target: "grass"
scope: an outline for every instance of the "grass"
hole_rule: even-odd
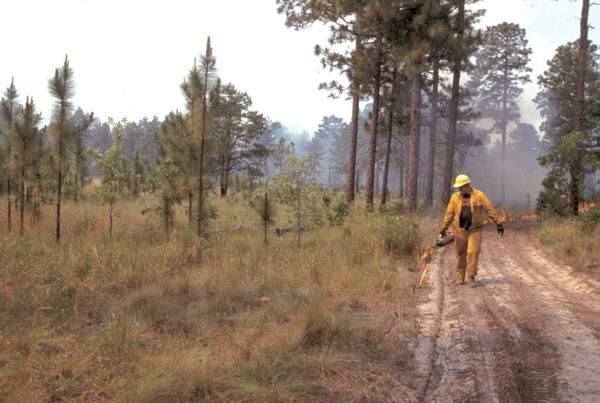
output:
[[[186,227],[184,210],[177,211],[177,227],[167,241],[157,217],[140,212],[156,203],[150,198],[121,203],[112,239],[108,238],[106,208],[86,202],[64,205],[63,240],[56,246],[53,239],[54,214],[49,207],[43,210],[42,221],[34,226],[28,222],[25,240],[2,232],[0,242],[0,401],[108,400],[134,402],[221,401],[310,401],[385,400],[412,364],[406,339],[415,335],[415,304],[419,296],[412,293],[414,259],[391,256],[376,231],[385,219],[377,214],[367,215],[356,209],[341,228],[328,226],[302,234],[302,246],[297,246],[294,233],[281,237],[271,236],[269,244],[264,245],[258,216],[238,194],[228,200],[212,199],[219,213],[206,240],[199,240]],[[431,233],[431,220],[422,220],[420,233]]]
[[[577,218],[550,218],[542,221],[536,232],[536,236],[547,246],[556,257],[566,262],[574,268],[583,270],[596,269],[600,267],[600,226],[589,222],[585,214]]]

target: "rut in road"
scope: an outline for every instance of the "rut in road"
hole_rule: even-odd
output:
[[[454,285],[454,260],[452,245],[442,250],[430,269],[429,283],[431,290],[429,301],[421,306],[421,333],[415,357],[419,369],[417,385],[419,400],[432,401],[600,401],[600,306],[597,302],[600,295],[600,287],[597,281],[554,262],[538,249],[525,228],[508,228],[504,238],[490,231],[485,232],[478,276],[481,286],[474,288]]]

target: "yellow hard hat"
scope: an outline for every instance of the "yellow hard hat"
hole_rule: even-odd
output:
[[[466,175],[462,174],[457,176],[453,187],[455,188],[459,188],[465,185],[470,183],[471,181],[469,177]]]

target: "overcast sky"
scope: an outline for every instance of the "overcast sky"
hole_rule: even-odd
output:
[[[272,119],[296,130],[314,131],[323,115],[334,114],[349,119],[350,103],[345,100],[330,100],[325,92],[317,89],[319,83],[332,78],[321,67],[313,52],[315,43],[324,43],[328,30],[320,25],[300,32],[285,27],[283,16],[276,14],[275,0],[26,0],[13,1],[7,0],[2,3],[2,30],[11,39],[3,41],[0,68],[0,86],[5,89],[13,75],[20,96],[31,95],[46,118],[51,114],[52,101],[47,90],[47,81],[68,53],[76,78],[75,104],[103,119],[109,116],[137,120],[143,117],[156,115],[161,118],[170,111],[184,106],[179,85],[193,63],[194,58],[204,51],[206,36],[211,35],[220,77],[250,94],[254,102],[254,107]],[[518,23],[526,29],[532,52],[533,83],[527,85],[522,101],[522,112],[525,118],[538,125],[539,117],[531,100],[537,91],[535,81],[558,46],[578,37],[580,1],[558,0],[483,0],[478,7],[488,9],[481,26],[507,21]],[[600,27],[600,7],[591,7],[590,23],[594,27]],[[599,44],[600,32],[594,28],[590,33],[590,39]]]

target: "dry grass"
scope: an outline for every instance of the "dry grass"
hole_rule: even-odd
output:
[[[108,239],[105,208],[87,203],[65,205],[63,240],[57,247],[53,239],[53,212],[49,207],[43,211],[43,220],[34,227],[28,224],[26,239],[20,240],[3,233],[0,239],[0,401],[84,401],[109,400],[133,402],[208,401],[318,401],[387,400],[412,363],[405,342],[414,332],[414,273],[398,267],[398,261],[386,254],[375,233],[383,218],[354,210],[344,227],[326,227],[303,234],[302,247],[296,245],[294,235],[271,238],[269,245],[263,245],[261,228],[254,213],[238,195],[229,201],[213,200],[220,212],[208,238],[200,241],[186,229],[184,211],[178,211],[178,225],[170,240],[166,240],[157,217],[140,212],[154,203],[151,199],[124,203],[115,222],[113,239]]]
[[[536,233],[539,239],[559,258],[564,260],[573,267],[577,269],[596,269],[600,267],[600,226],[590,226],[583,218],[577,219],[573,218],[565,219],[554,218],[554,219],[543,220]]]

